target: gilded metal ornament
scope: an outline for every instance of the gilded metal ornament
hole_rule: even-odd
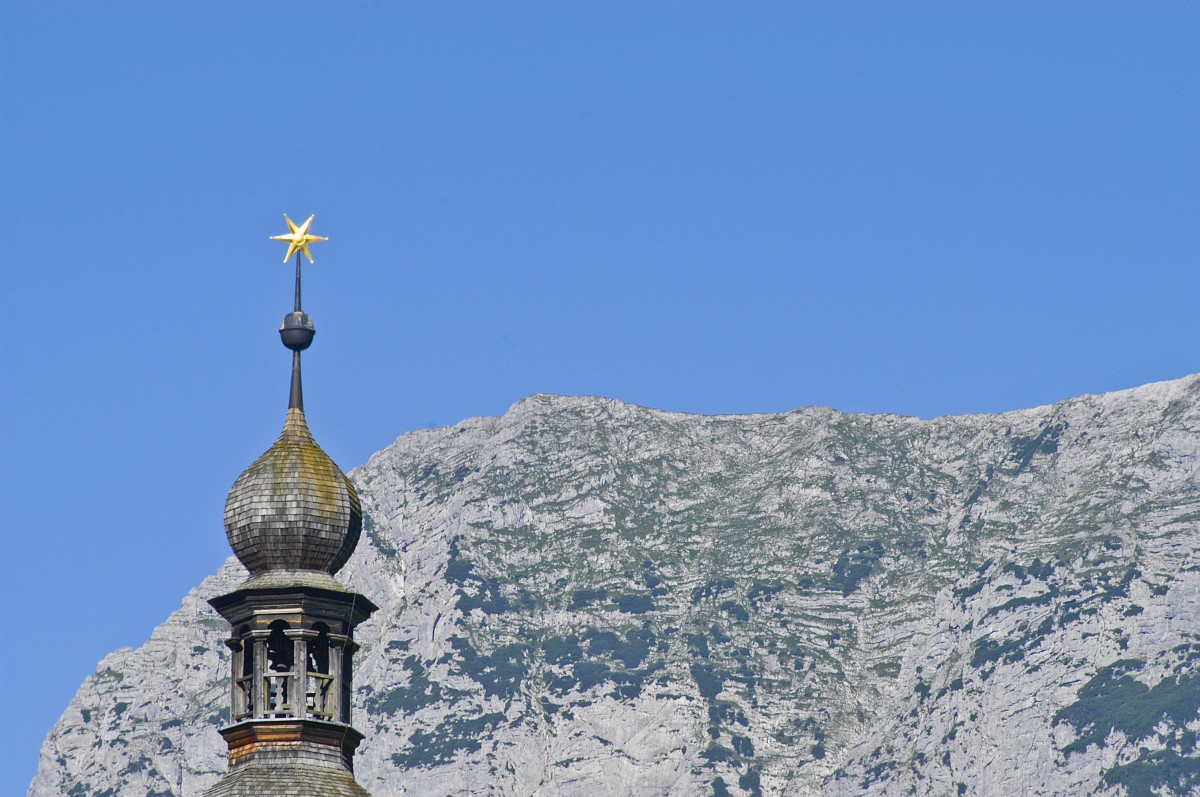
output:
[[[276,236],[270,236],[271,240],[277,240],[286,242],[290,245],[283,261],[287,263],[295,252],[302,252],[312,264],[313,259],[309,249],[309,243],[329,240],[327,238],[310,234],[308,230],[316,214],[312,215],[302,224],[297,226],[285,213],[285,220],[290,229],[290,233]]]

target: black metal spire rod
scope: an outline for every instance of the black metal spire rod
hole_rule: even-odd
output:
[[[299,409],[300,412],[304,412],[304,385],[300,385],[300,352],[292,352],[292,393],[288,397],[288,409]]]
[[[300,355],[300,351],[293,351],[293,358],[289,402],[289,409],[297,409],[303,411],[303,402],[301,372]]]
[[[303,400],[300,353],[310,345],[315,334],[315,329],[311,318],[301,310],[301,253],[296,253],[295,297],[294,311],[286,316],[280,329],[280,334],[285,347],[293,351],[293,357],[289,403],[289,410],[294,409],[303,411]]]
[[[294,311],[298,313],[301,312],[301,255],[297,252],[296,257],[295,290],[295,298]]]
[[[300,349],[293,350],[293,358],[289,404],[289,409],[297,409],[303,412],[303,403]],[[296,256],[295,291],[295,297],[294,312],[302,315],[301,304],[301,254],[297,251]]]
[[[296,256],[295,295],[294,311],[286,316],[280,329],[282,343],[293,352],[293,361],[289,405],[289,409],[303,410],[300,358],[300,353],[310,345],[315,334],[315,328],[310,318],[301,310],[301,254],[313,261],[308,249],[310,243],[328,240],[310,233],[309,229],[314,217],[310,216],[302,225],[296,225],[285,213],[285,218],[290,232],[284,235],[270,236],[271,240],[287,241],[289,248],[283,262],[287,262],[288,256],[294,252]]]

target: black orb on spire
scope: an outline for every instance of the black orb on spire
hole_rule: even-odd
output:
[[[311,344],[315,334],[315,328],[310,316],[301,311],[301,256],[297,251],[296,258],[294,311],[285,316],[279,331],[283,343],[285,347],[295,352],[299,352],[308,348]]]
[[[302,383],[300,361],[300,352],[308,348],[311,344],[315,335],[315,327],[310,317],[301,310],[301,254],[297,252],[296,259],[294,311],[285,316],[279,331],[283,345],[293,351],[292,375],[288,409],[303,409]]]
[[[315,335],[315,328],[311,316],[298,310],[285,316],[279,331],[284,346],[292,351],[299,352],[308,348],[311,344]]]

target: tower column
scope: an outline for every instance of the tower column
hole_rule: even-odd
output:
[[[342,664],[344,647],[348,641],[346,637],[337,636],[330,639],[329,661],[330,665],[330,674],[334,677],[329,692],[329,709],[332,719],[349,724],[351,720],[349,706],[343,703],[343,691],[345,682]]]
[[[267,692],[265,680],[266,670],[266,640],[264,635],[253,635],[253,645],[252,676],[251,687],[253,694],[253,707],[251,717],[267,717]]]
[[[341,701],[343,709],[343,721],[347,723],[352,722],[353,669],[353,654],[359,648],[352,640],[348,640],[342,649],[341,674]]]
[[[307,653],[303,630],[296,630],[287,632],[293,643],[293,656],[292,679],[294,698],[291,705],[291,715],[297,717],[307,717],[307,695],[306,674],[307,670],[306,659]]]

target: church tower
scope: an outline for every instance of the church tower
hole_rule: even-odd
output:
[[[284,318],[280,333],[284,345],[293,352],[290,398],[285,422],[278,440],[235,481],[226,501],[225,523],[229,544],[250,575],[238,588],[209,602],[232,627],[227,644],[232,653],[230,725],[220,730],[229,747],[229,771],[204,797],[370,797],[353,777],[353,755],[363,736],[350,725],[355,627],[378,609],[371,601],[341,585],[334,576],[354,552],[363,523],[358,495],[347,477],[317,444],[308,429],[303,408],[300,355],[311,343],[316,332],[310,317],[301,310],[301,253],[312,262],[308,244],[326,239],[308,233],[313,217],[298,226],[285,216],[291,233],[272,238],[290,243],[285,263],[296,254],[295,310]]]

